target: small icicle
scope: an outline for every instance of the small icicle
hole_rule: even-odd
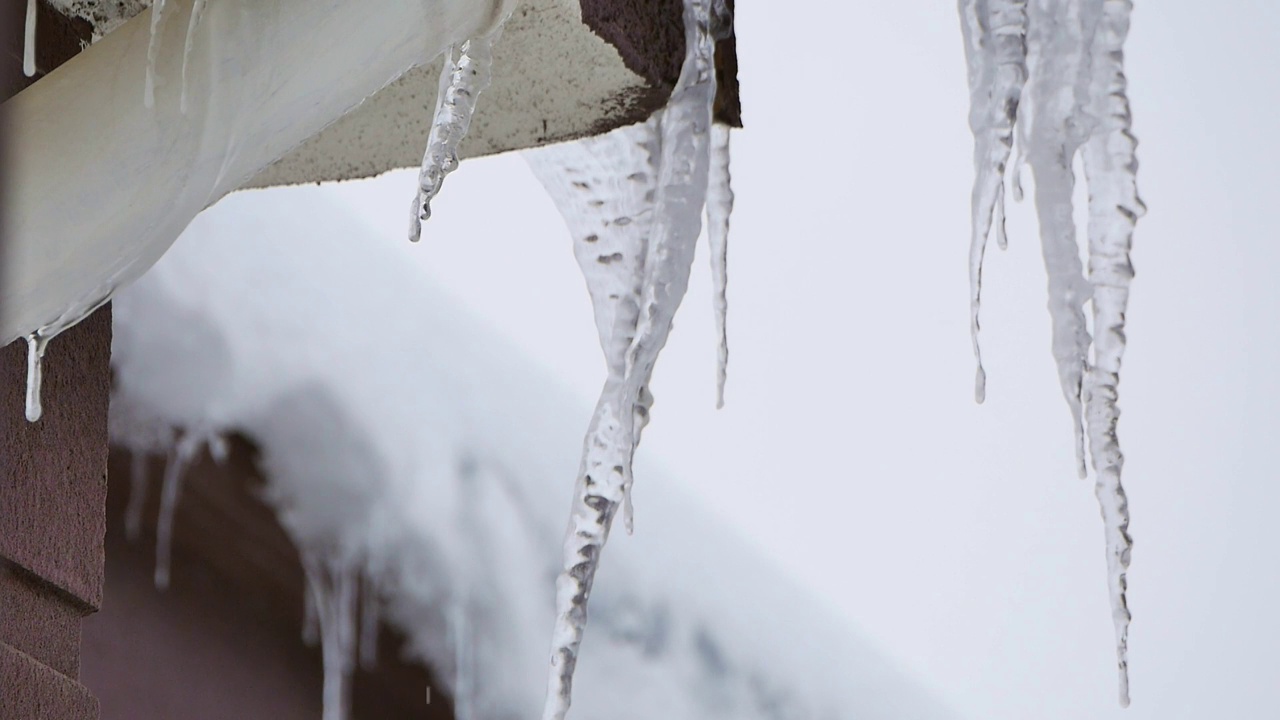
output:
[[[556,619],[544,720],[563,720],[570,705],[573,674],[587,618],[587,605],[601,553],[618,507],[625,507],[632,479],[631,466],[636,444],[648,419],[652,396],[647,388],[656,360],[669,335],[673,316],[685,293],[706,199],[710,159],[711,108],[715,90],[710,0],[685,0],[686,57],[679,80],[666,108],[644,124],[610,134],[622,153],[626,145],[619,139],[632,138],[632,152],[644,151],[650,166],[640,171],[624,163],[625,177],[643,183],[656,174],[656,191],[651,200],[643,198],[652,231],[638,243],[623,243],[612,230],[633,224],[637,216],[628,215],[594,226],[595,209],[571,188],[591,192],[589,179],[572,180],[537,162],[533,163],[574,233],[577,256],[587,278],[610,371],[588,429],[563,557],[564,569],[557,581]],[[618,287],[617,298],[599,297],[599,289]],[[626,343],[620,374],[614,347]],[[633,272],[641,278],[638,298],[631,293]],[[596,272],[602,267],[616,266],[628,272]],[[556,160],[556,149],[533,157]],[[599,247],[607,237],[614,246]]]
[[[25,417],[30,422],[36,422],[41,418],[42,414],[41,392],[42,388],[42,362],[51,336],[44,335],[40,330],[27,336],[27,381],[25,403]]]
[[[309,647],[313,647],[320,641],[320,632],[318,614],[315,594],[313,587],[318,580],[318,570],[313,559],[309,553],[302,553],[301,559],[304,572],[304,586],[303,590],[304,604],[304,614],[301,635],[302,642]]]
[[[131,542],[136,542],[141,534],[141,528],[148,486],[147,464],[149,459],[146,453],[136,449],[131,452],[131,473],[130,492],[125,515],[125,524],[126,538]]]
[[[455,61],[453,48],[448,51],[442,72],[434,117],[420,171],[418,191],[411,207],[410,240],[416,242],[420,239],[423,222],[431,216],[430,203],[439,192],[446,176],[457,168],[459,147],[467,132],[475,110],[478,97],[489,87],[492,77],[492,46],[500,36],[500,26],[489,35],[469,40],[461,46]]]
[[[709,176],[706,205],[708,245],[711,262],[713,286],[713,296],[718,344],[717,351],[717,363],[716,408],[722,408],[724,404],[724,391],[727,375],[728,349],[726,317],[727,313],[727,246],[730,218],[733,209],[734,195],[731,185],[730,164],[730,126],[716,123],[712,125]]]
[[[185,40],[181,72],[180,110],[184,115],[187,111],[187,72],[190,58],[193,50],[195,37],[205,8],[206,0],[194,0]]]
[[[350,564],[333,557],[304,560],[304,565],[310,565],[311,569],[307,574],[308,585],[320,624],[324,670],[323,693],[323,720],[346,720],[350,713],[350,683],[355,667],[357,610],[356,597],[358,590],[358,571]]]
[[[1135,223],[1146,210],[1136,191],[1136,140],[1131,133],[1131,119],[1123,61],[1123,45],[1127,35],[1132,4],[1129,0],[1104,0],[1093,39],[1089,85],[1091,114],[1099,123],[1083,147],[1084,168],[1089,190],[1089,279],[1093,289],[1092,304],[1095,331],[1093,363],[1086,376],[1085,387],[1089,441],[1095,476],[1095,492],[1104,521],[1109,587],[1116,640],[1120,705],[1129,705],[1127,643],[1130,614],[1127,606],[1126,589],[1132,542],[1128,532],[1129,518],[1127,497],[1120,478],[1124,460],[1116,432],[1119,373],[1126,342],[1124,330],[1130,283],[1134,274],[1129,255]]]
[[[33,77],[36,73],[36,36],[37,14],[37,0],[28,0],[25,17],[25,28],[23,68],[25,77]]]
[[[453,626],[453,643],[455,659],[455,685],[454,689],[455,715],[456,720],[475,720],[475,673],[469,617],[465,601],[457,603],[454,611]]]
[[[362,575],[360,598],[360,607],[361,617],[359,632],[359,666],[367,670],[377,667],[381,605],[377,585],[373,577],[367,572]]]
[[[156,551],[156,563],[154,575],[155,586],[160,590],[165,590],[169,587],[173,528],[177,504],[180,497],[183,477],[188,466],[203,445],[204,437],[197,432],[187,432],[177,442],[170,454],[163,479],[159,514],[157,522]]]
[[[976,362],[975,398],[980,404],[985,398],[985,379],[979,340],[982,269],[987,238],[995,225],[998,243],[1004,248],[1003,176],[1010,153],[1021,95],[1027,77],[1026,0],[960,0],[959,7],[964,38],[970,90],[969,121],[975,141],[974,157],[975,177],[971,200],[971,232],[969,261],[971,338]]]
[[[151,6],[150,35],[147,52],[147,60],[144,93],[144,105],[148,108],[154,107],[155,72],[159,54],[166,4],[166,0],[155,0]]]

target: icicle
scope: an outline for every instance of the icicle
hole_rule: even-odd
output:
[[[362,576],[362,581],[360,595],[360,607],[361,611],[359,635],[359,666],[364,669],[372,669],[376,667],[378,655],[378,639],[380,624],[380,600],[376,583],[373,577],[366,572]]]
[[[1096,478],[1095,489],[1105,527],[1110,592],[1117,646],[1121,706],[1128,706],[1127,636],[1130,617],[1126,597],[1126,575],[1132,544],[1128,531],[1129,518],[1127,498],[1121,482],[1123,459],[1116,433],[1119,372],[1125,345],[1125,315],[1133,270],[1129,257],[1135,221],[1146,212],[1136,190],[1137,162],[1123,64],[1123,44],[1127,35],[1132,4],[1129,0],[1107,0],[1101,3],[1100,16],[1093,42],[1090,85],[1091,113],[1098,124],[1083,148],[1084,169],[1089,189],[1089,279],[1093,289],[1094,361],[1086,377],[1085,388],[1090,451]]]
[[[1085,477],[1085,425],[1096,478],[1095,491],[1104,521],[1108,564],[1108,583],[1115,629],[1121,705],[1128,706],[1127,641],[1129,619],[1126,594],[1131,547],[1127,498],[1121,482],[1123,459],[1116,433],[1119,372],[1125,345],[1124,325],[1132,267],[1129,256],[1135,222],[1146,211],[1136,191],[1136,159],[1123,65],[1123,51],[1132,5],[1131,0],[1033,0],[1028,7],[1031,79],[1027,87],[1028,102],[1017,118],[1012,190],[1018,201],[1023,193],[1018,169],[1024,154],[1036,178],[1035,198],[1045,264],[1049,277],[1049,305],[1053,326],[1053,349],[1061,386],[1073,414],[1078,474]],[[1002,98],[997,80],[972,63],[981,47],[972,41],[981,27],[982,10],[997,11],[997,0],[961,0],[975,106],[989,98]],[[1081,153],[1088,187],[1088,281],[1084,278],[1073,214],[1074,158]],[[1090,301],[1097,339],[1089,338],[1083,306]],[[979,237],[979,189],[975,183],[975,242]],[[1003,216],[1002,198],[997,191],[993,212],[997,220]]]
[[[557,582],[557,615],[544,720],[562,720],[569,709],[573,673],[586,621],[586,607],[603,546],[618,506],[626,507],[632,478],[631,459],[653,402],[647,386],[656,360],[668,337],[673,316],[686,290],[708,186],[711,110],[715,86],[709,0],[687,0],[684,12],[687,54],[681,75],[667,107],[645,123],[613,133],[602,139],[553,148],[533,155],[533,167],[557,202],[575,238],[575,252],[586,276],[610,371],[587,433],[564,554],[564,570]],[[561,157],[591,167],[592,149],[606,150],[594,162],[607,164],[602,179],[575,167],[556,168]],[[630,213],[600,220],[600,209],[610,203],[631,205]],[[648,233],[629,229],[638,219],[651,225]],[[622,178],[637,184],[619,193]],[[612,160],[620,160],[621,170],[608,168]]]
[[[456,603],[454,611],[453,630],[453,643],[455,654],[455,673],[454,704],[456,720],[475,720],[475,695],[474,662],[472,655],[472,640],[466,601]]]
[[[148,108],[154,107],[155,72],[158,59],[166,5],[166,0],[155,0],[151,6],[150,33],[147,54],[147,61],[144,92],[144,105]]]
[[[27,382],[25,402],[25,417],[30,422],[37,422],[42,416],[41,394],[42,384],[42,362],[48,343],[52,336],[46,336],[40,330],[26,337],[27,345]]]
[[[728,350],[726,318],[727,312],[727,245],[730,216],[733,208],[734,194],[731,187],[730,166],[730,126],[714,123],[711,134],[711,154],[706,204],[708,233],[708,247],[711,260],[717,339],[717,371],[716,406],[721,409],[724,404],[724,390],[727,374]]]
[[[131,475],[130,492],[125,515],[125,524],[126,538],[131,542],[136,542],[141,534],[141,527],[148,485],[147,467],[148,457],[146,453],[134,449],[131,453]]]
[[[33,77],[36,73],[36,34],[37,12],[37,0],[28,0],[25,18],[25,27],[23,69],[25,77]]]
[[[1076,88],[1084,59],[1086,31],[1081,27],[1080,2],[1062,3],[1037,0],[1032,6],[1031,30],[1042,49],[1031,80],[1034,123],[1030,130],[1027,157],[1036,181],[1035,200],[1040,226],[1042,250],[1048,275],[1049,307],[1053,329],[1052,351],[1057,365],[1061,388],[1070,408],[1075,438],[1077,473],[1086,476],[1081,392],[1090,341],[1082,305],[1090,298],[1090,288],[1084,279],[1072,203],[1074,176],[1072,161],[1087,132]]]
[[[454,49],[448,51],[441,76],[434,118],[420,171],[419,188],[411,209],[410,240],[416,242],[420,239],[423,222],[431,216],[430,203],[439,192],[446,176],[458,167],[458,147],[468,131],[478,97],[490,86],[492,67],[492,46],[501,34],[501,25],[489,35],[469,40],[461,46],[458,58],[454,59]]]
[[[303,644],[309,647],[313,647],[319,642],[320,636],[318,613],[313,586],[318,580],[318,569],[313,558],[307,553],[302,553],[301,558],[304,575],[304,587],[303,591],[304,603],[304,613],[301,636]]]
[[[185,114],[187,110],[187,71],[190,58],[194,45],[194,39],[205,8],[206,0],[194,0],[185,40],[181,72],[180,111]]]
[[[195,432],[188,432],[179,439],[171,452],[164,474],[161,493],[161,501],[157,525],[156,548],[156,565],[154,573],[154,582],[158,590],[165,590],[169,586],[173,527],[176,508],[181,492],[182,481],[187,467],[194,458],[204,443],[204,436]]]
[[[308,586],[320,625],[324,668],[323,695],[323,720],[346,720],[350,712],[350,681],[355,668],[356,636],[356,600],[359,571],[351,564],[332,557],[320,558],[304,557],[304,567],[310,567],[306,574]]]
[[[987,239],[994,224],[1001,247],[1007,244],[1004,233],[1003,178],[1012,145],[1019,104],[1027,75],[1026,0],[960,0],[959,6],[964,37],[971,99],[969,122],[975,139],[974,162],[976,175],[971,198],[972,225],[969,262],[971,335],[976,364],[975,399],[980,403],[985,399],[985,372],[982,364],[979,337],[979,317],[983,258]]]

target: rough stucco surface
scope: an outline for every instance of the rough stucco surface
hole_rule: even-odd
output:
[[[76,678],[79,672],[79,647],[81,614],[71,605],[50,596],[49,588],[38,579],[12,566],[0,567],[0,628],[4,628],[3,639],[5,643],[68,677]]]
[[[6,720],[96,720],[99,716],[98,702],[84,686],[16,649],[0,644],[0,705],[0,716]]]
[[[101,598],[105,520],[107,441],[107,415],[111,326],[109,307],[105,307],[49,344],[44,361],[43,418],[34,424],[25,421],[26,344],[15,342],[0,351],[0,556],[28,570],[76,600],[85,612],[98,608]]]

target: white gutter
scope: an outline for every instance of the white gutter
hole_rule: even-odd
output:
[[[8,185],[5,197],[5,253],[0,271],[0,346],[37,331],[50,335],[70,325],[151,266],[200,212],[411,68],[432,59],[450,45],[492,30],[519,0],[212,0],[206,3],[187,70],[188,112],[180,112],[182,58],[191,7],[191,0],[171,0],[166,5],[156,69],[155,107],[143,105],[151,11],[139,15],[0,107],[0,120],[8,124]]]

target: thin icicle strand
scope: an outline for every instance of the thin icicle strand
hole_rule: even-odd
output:
[[[131,542],[136,542],[141,535],[141,528],[148,487],[148,454],[135,449],[131,453],[131,473],[130,492],[125,514],[125,524],[126,538]]]
[[[420,240],[423,222],[431,217],[430,203],[440,191],[446,176],[457,168],[459,146],[468,131],[479,95],[489,87],[492,77],[492,47],[502,32],[500,27],[486,37],[470,39],[462,45],[456,61],[453,48],[448,51],[442,72],[434,117],[420,171],[419,187],[411,208],[410,240],[416,242]]]
[[[308,558],[304,560],[308,585],[319,622],[324,669],[323,692],[323,720],[346,720],[350,714],[351,695],[350,690],[351,678],[355,668],[356,650],[358,571],[352,564],[334,557]]]
[[[730,171],[730,141],[731,129],[727,124],[713,124],[711,135],[710,164],[706,206],[708,246],[711,264],[717,341],[717,363],[716,408],[722,408],[724,404],[724,392],[727,376],[728,352],[727,323],[727,251],[729,227],[734,201]]]
[[[974,155],[975,177],[971,201],[972,222],[969,260],[971,336],[976,363],[975,398],[980,404],[985,398],[985,376],[979,343],[982,268],[987,240],[994,226],[999,244],[1006,247],[1003,179],[1010,154],[1022,91],[1027,77],[1026,0],[960,0],[959,6],[964,38],[971,98],[969,121],[975,143]]]
[[[652,398],[647,387],[657,358],[668,337],[674,313],[685,293],[706,197],[709,166],[709,140],[715,83],[712,68],[714,45],[710,32],[709,0],[687,0],[684,13],[687,54],[679,81],[666,108],[651,121],[658,143],[650,159],[656,159],[657,186],[652,208],[652,231],[645,251],[639,309],[634,335],[626,351],[622,377],[611,371],[588,430],[564,551],[564,570],[557,582],[557,616],[552,643],[552,659],[543,720],[563,720],[570,706],[573,675],[587,617],[587,605],[598,564],[616,511],[628,495],[634,449],[648,417]],[[611,256],[599,256],[604,265],[615,261]]]
[[[1089,279],[1093,289],[1094,361],[1086,377],[1085,392],[1090,450],[1095,474],[1095,491],[1104,521],[1109,587],[1116,638],[1120,705],[1129,705],[1127,642],[1130,617],[1126,598],[1127,574],[1132,544],[1128,531],[1129,520],[1128,501],[1120,479],[1124,460],[1116,433],[1119,373],[1126,342],[1124,329],[1130,282],[1134,274],[1129,255],[1135,223],[1146,211],[1136,189],[1136,140],[1131,133],[1131,120],[1123,63],[1123,46],[1128,30],[1132,3],[1128,0],[1105,0],[1092,47],[1092,78],[1090,84],[1093,115],[1098,125],[1083,148],[1084,169],[1089,189]]]
[[[1084,277],[1073,211],[1074,171],[1071,163],[1088,132],[1077,86],[1085,60],[1085,39],[1091,36],[1082,26],[1081,1],[1037,0],[1031,4],[1030,31],[1042,49],[1031,77],[1031,100],[1034,116],[1026,155],[1035,178],[1035,203],[1040,222],[1042,251],[1048,276],[1049,307],[1052,323],[1052,350],[1057,366],[1061,389],[1070,409],[1075,438],[1077,473],[1086,477],[1081,391],[1090,343],[1083,306],[1092,293]]]
[[[147,52],[147,60],[144,93],[144,105],[148,108],[154,107],[155,97],[155,74],[165,16],[166,0],[155,0],[151,6],[150,35]]]
[[[25,16],[23,68],[25,77],[33,77],[36,73],[36,36],[37,14],[37,0],[28,0]]]
[[[452,627],[453,631],[453,644],[455,660],[455,681],[454,694],[455,720],[476,720],[475,670],[473,652],[473,642],[466,599],[455,605]]]
[[[205,7],[206,0],[194,0],[188,25],[184,46],[181,75],[180,111],[185,114],[187,110],[187,77],[189,61],[194,47],[194,42]]]
[[[201,433],[188,431],[176,443],[170,454],[163,478],[160,509],[157,521],[156,548],[156,563],[154,573],[154,583],[158,590],[167,590],[170,580],[172,538],[176,508],[181,494],[182,484],[186,470],[205,442],[205,438]]]
[[[26,337],[27,347],[27,379],[25,401],[25,417],[30,422],[37,422],[42,417],[42,404],[41,400],[43,368],[42,361],[51,338],[38,331]]]
[[[360,596],[360,606],[361,618],[359,632],[359,664],[362,669],[370,670],[377,666],[381,603],[377,584],[373,576],[366,572],[362,577]]]

